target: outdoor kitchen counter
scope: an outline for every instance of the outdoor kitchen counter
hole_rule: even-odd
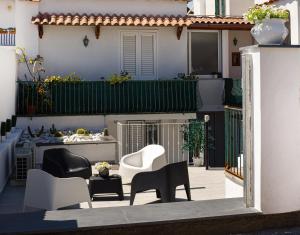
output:
[[[72,152],[72,153],[80,155],[85,157],[92,163],[102,161],[117,162],[117,140],[110,140],[108,141],[91,141],[69,142],[35,142],[35,159],[36,165],[41,165],[43,161],[43,157],[44,151],[48,149],[59,148],[65,148]]]

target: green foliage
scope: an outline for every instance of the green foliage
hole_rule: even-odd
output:
[[[121,72],[120,75],[116,74],[112,74],[109,78],[108,80],[111,85],[121,84],[122,83],[126,81],[131,80],[131,76],[126,72]]]
[[[42,59],[44,58],[39,55],[33,58],[29,58],[26,53],[25,48],[17,47],[16,49],[17,59],[18,63],[23,64],[25,64],[29,75],[30,75],[32,81],[37,82],[43,81],[42,80],[41,74],[45,73],[45,70],[43,66],[44,60]],[[27,76],[25,73],[25,77],[27,81]]]
[[[85,135],[86,136],[90,134],[88,130],[84,128],[80,128],[76,130],[76,134],[81,135]]]
[[[52,75],[47,77],[44,81],[46,83],[52,83],[69,82],[80,82],[81,80],[82,79],[78,76],[73,72],[74,73],[71,73],[67,75],[62,76],[58,75]]]
[[[193,120],[188,124],[184,126],[183,135],[184,133],[184,143],[182,147],[182,149],[193,153],[194,157],[200,157],[200,152],[204,152],[206,143],[205,134],[205,126],[204,122],[196,121],[198,120]]]
[[[275,18],[279,19],[288,20],[289,18],[289,11],[285,9],[281,8],[277,8],[273,6],[263,5],[256,5],[248,10],[244,15],[244,19],[249,22],[253,24],[256,23],[258,23],[265,19],[270,19]]]

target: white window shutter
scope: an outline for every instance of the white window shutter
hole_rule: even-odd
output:
[[[155,77],[155,43],[154,34],[148,33],[149,34],[146,33],[141,35],[141,62],[140,69],[141,77],[148,78],[146,77],[153,78]]]
[[[136,59],[137,61],[136,54],[137,34],[123,34],[122,41],[123,45],[122,52],[122,70],[128,72],[130,75],[135,76],[136,76],[137,72]]]

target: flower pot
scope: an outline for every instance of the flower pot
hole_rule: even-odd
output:
[[[108,178],[109,176],[109,169],[105,167],[103,167],[99,169],[99,175],[104,178]]]
[[[281,19],[277,19],[273,18],[275,19],[266,19],[261,22],[255,24],[255,26],[251,29],[251,33],[252,35],[259,44],[268,45],[281,45],[284,41],[288,35],[289,31],[285,25],[285,20]]]
[[[193,163],[195,167],[198,167],[203,166],[204,162],[203,163],[203,158],[197,158],[193,157]]]

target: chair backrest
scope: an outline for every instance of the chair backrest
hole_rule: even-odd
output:
[[[28,171],[27,176],[26,187],[24,201],[24,209],[27,207],[37,208],[39,209],[50,210],[52,207],[53,197],[53,193],[55,181],[55,177],[54,177],[46,172],[38,169],[32,169]]]
[[[159,145],[156,145],[152,144],[154,145],[149,145],[145,147],[141,150],[142,154],[142,157],[143,165],[150,165],[154,163],[155,159],[160,158],[164,158],[165,160],[165,150],[163,146]],[[157,169],[152,169],[155,170]]]
[[[44,171],[37,169],[33,169],[28,171],[28,175],[26,185],[25,195],[24,202],[24,208],[29,207],[40,209],[49,210],[54,210],[59,208],[73,205],[82,202],[88,202],[90,207],[91,207],[90,197],[87,184],[84,179],[79,177],[63,178],[59,178],[55,177]]]

